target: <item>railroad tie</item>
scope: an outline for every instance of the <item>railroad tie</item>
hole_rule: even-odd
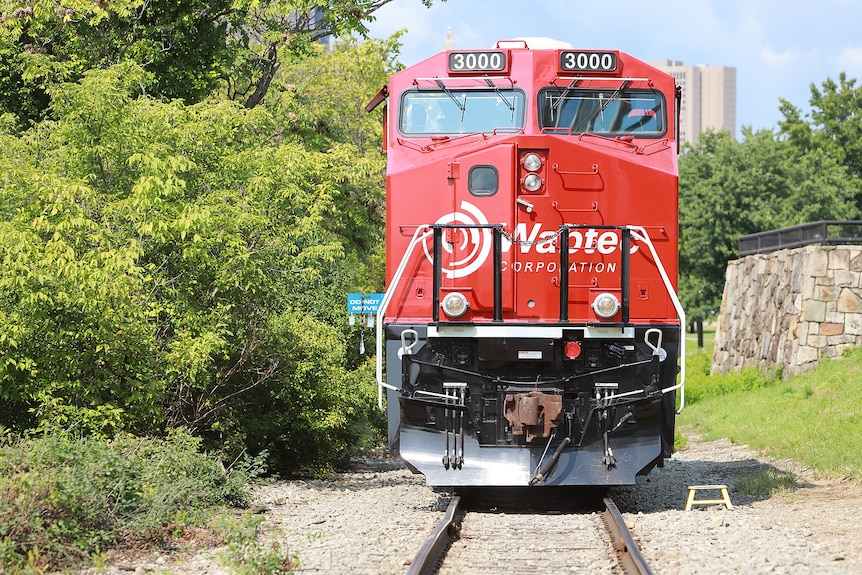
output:
[[[724,504],[728,510],[734,509],[729,497],[727,485],[697,485],[688,487],[688,494],[685,507],[685,511],[689,511],[694,504],[701,504],[705,505],[716,504]],[[721,499],[704,499],[696,500],[695,495],[698,490],[718,490],[721,495]]]

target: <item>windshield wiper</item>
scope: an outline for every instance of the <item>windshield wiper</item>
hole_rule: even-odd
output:
[[[464,93],[464,99],[463,103],[459,101],[455,95],[445,85],[443,81],[438,78],[435,78],[434,81],[450,98],[454,102],[461,112],[460,122],[463,122],[466,108],[467,92]]]
[[[551,122],[555,122],[555,114],[557,110],[562,104],[565,100],[571,90],[574,89],[581,80],[581,78],[574,78],[569,84],[561,93],[558,100],[552,104],[551,109]]]
[[[630,81],[629,79],[624,79],[618,88],[612,93],[608,99],[603,99],[603,96],[600,92],[599,97],[600,105],[586,118],[573,129],[573,133],[585,131],[585,128],[591,124],[600,113],[603,113],[610,103],[618,98],[623,89],[627,87]]]
[[[491,87],[493,87],[495,91],[498,96],[507,106],[510,110],[511,114],[511,121],[514,121],[515,110],[515,106],[514,102],[515,100],[514,95],[511,102],[504,95],[496,84],[489,78],[485,78],[485,82]],[[465,98],[466,100],[466,93]]]

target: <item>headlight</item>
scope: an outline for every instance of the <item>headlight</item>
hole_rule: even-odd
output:
[[[530,174],[525,177],[523,185],[527,190],[532,191],[536,191],[541,187],[542,183],[541,179],[538,175],[534,174]]]
[[[465,296],[457,292],[453,292],[446,295],[441,302],[441,307],[446,315],[453,318],[461,317],[467,311],[469,304]]]
[[[604,319],[610,319],[620,310],[620,303],[616,296],[610,293],[602,293],[597,296],[593,302],[592,306],[597,316]]]
[[[523,160],[523,164],[526,169],[530,171],[536,171],[540,168],[542,163],[541,159],[538,155],[534,153],[530,153],[525,156]]]

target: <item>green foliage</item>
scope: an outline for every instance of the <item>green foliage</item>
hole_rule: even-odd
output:
[[[357,366],[356,370],[346,373],[338,366],[347,351],[337,329],[296,312],[290,312],[274,318],[272,328],[274,340],[283,349],[277,350],[291,361],[283,365],[279,378],[280,386],[265,397],[269,404],[265,412],[261,413],[258,401],[251,401],[248,408],[256,411],[242,412],[240,418],[249,420],[247,443],[253,451],[264,448],[268,450],[276,466],[282,469],[299,470],[319,476],[344,465],[376,412],[376,388],[373,384],[373,365],[369,360]]]
[[[713,345],[710,340],[703,349],[687,349],[686,366],[685,401],[686,406],[694,405],[706,399],[717,398],[736,393],[760,389],[774,386],[781,381],[781,372],[777,369],[772,372],[766,372],[753,368],[745,368],[740,372],[736,372],[711,376]]]
[[[345,38],[355,33],[365,38],[368,30],[365,24],[374,20],[374,12],[392,0],[234,0],[235,16],[232,20],[232,29],[242,31],[227,40],[234,47],[235,59],[230,63],[231,73],[225,77],[228,96],[251,108],[261,103],[271,93],[270,86],[285,65],[292,67],[315,50],[315,43],[328,37]],[[434,0],[420,0],[424,6],[430,7]],[[356,60],[357,68],[362,68],[361,60]],[[337,96],[338,92],[331,92],[326,97]]]
[[[285,136],[301,139],[304,146],[325,152],[331,160],[326,167],[339,185],[334,191],[333,200],[323,215],[332,231],[360,250],[358,254],[345,254],[357,266],[363,266],[368,258],[368,252],[383,246],[384,188],[381,184],[383,165],[381,123],[379,114],[367,114],[362,104],[386,83],[390,74],[396,70],[397,36],[385,41],[371,40],[360,43],[355,39],[348,39],[337,44],[334,50],[324,50],[322,46],[315,48],[313,57],[306,58],[283,70],[274,80],[272,94],[263,105],[275,116],[286,119],[291,133]],[[383,275],[372,276],[368,292],[383,288]],[[375,268],[382,271],[382,261]]]
[[[117,542],[164,542],[167,533],[192,525],[206,525],[213,511],[224,506],[245,506],[248,502],[247,482],[261,470],[255,463],[226,469],[216,460],[199,452],[200,440],[178,430],[164,441],[121,436],[112,440],[74,439],[60,434],[8,442],[0,448],[0,562],[6,569],[26,571],[27,566],[54,569],[84,560]]]
[[[687,401],[687,406],[679,420],[680,425],[693,424],[709,439],[726,437],[778,458],[789,458],[803,463],[828,476],[862,478],[862,466],[857,455],[862,449],[862,428],[858,407],[862,402],[862,348],[855,348],[840,359],[823,361],[815,370],[779,384],[748,382],[739,376],[719,375],[708,377],[708,381],[700,382],[697,370],[686,382],[686,395],[698,397],[696,401]]]
[[[786,100],[781,100],[780,110],[785,117],[779,124],[782,132],[793,146],[803,150],[819,149],[839,163],[847,167],[849,173],[856,178],[862,177],[862,87],[855,87],[856,80],[847,78],[846,74],[841,72],[838,83],[828,77],[822,84],[822,90],[811,84],[811,97],[809,101],[811,107],[810,120],[806,121],[799,109]]]
[[[364,35],[375,11],[391,0],[182,0],[176,1],[120,0],[92,2],[80,0],[9,0],[4,3],[0,27],[0,115],[9,115],[5,120],[20,129],[42,119],[51,100],[46,95],[56,83],[79,80],[90,69],[105,69],[121,63],[133,63],[147,70],[149,82],[139,84],[143,91],[162,100],[181,99],[190,104],[202,101],[220,87],[230,97],[251,108],[263,101],[281,66],[311,53],[314,43],[328,36]],[[432,0],[422,0],[429,7]]]
[[[122,538],[155,541],[203,521],[210,506],[244,504],[243,479],[195,453],[204,446],[234,460],[249,452],[268,458],[277,471],[300,470],[322,475],[345,462],[370,433],[385,424],[375,406],[373,363],[358,351],[360,328],[347,326],[344,295],[351,291],[380,291],[383,281],[383,172],[379,118],[361,109],[394,69],[398,40],[362,42],[350,38],[325,52],[313,43],[325,34],[359,32],[387,0],[160,2],[141,1],[11,0],[0,19],[0,283],[0,425],[45,437],[7,444],[0,452],[0,557],[4,572],[38,573],[91,556]],[[286,572],[296,561],[279,548],[256,545],[257,525],[251,520],[238,529],[248,537],[227,537],[235,559],[251,572]],[[128,433],[169,439],[134,440]]]
[[[269,450],[279,468],[328,468],[343,461],[365,428],[373,400],[373,380],[361,357],[347,353],[343,295],[352,289],[363,244],[380,243],[379,210],[383,157],[369,150],[367,159],[350,143],[331,140],[324,146],[309,146],[289,129],[291,120],[274,106],[248,110],[233,102],[213,101],[187,106],[178,101],[162,102],[140,95],[139,81],[147,75],[137,66],[126,64],[86,73],[81,82],[52,87],[54,122],[45,122],[18,136],[3,136],[0,238],[0,424],[43,429],[64,428],[106,437],[122,431],[157,434],[182,425],[207,438],[213,445],[237,453],[250,446],[255,452]],[[358,202],[357,189],[372,194]]]
[[[727,261],[736,257],[739,236],[824,219],[852,219],[859,216],[858,196],[862,190],[862,181],[849,175],[846,168],[819,149],[801,149],[765,130],[755,131],[745,129],[742,142],[735,141],[726,133],[707,132],[701,135],[698,146],[687,149],[680,159],[680,296],[689,318],[707,318],[715,315],[720,307]]]
[[[16,114],[22,126],[40,118],[48,102],[44,95],[54,83],[79,79],[88,69],[105,68],[124,62],[134,62],[152,72],[146,90],[160,98],[180,98],[194,102],[206,97],[217,84],[232,53],[226,41],[229,36],[229,16],[233,10],[231,0],[166,2],[146,2],[142,0],[126,0],[107,2],[83,2],[79,0],[13,0],[5,3],[0,32],[0,66],[8,72],[7,81],[0,83],[0,103],[4,109]],[[16,103],[25,105],[19,110],[12,106]]]
[[[755,368],[746,368],[739,372],[735,372],[713,377],[709,375],[708,369],[705,375],[696,371],[687,379],[686,390],[686,404],[693,404],[707,397],[719,397],[738,392],[754,390],[772,386],[780,380],[773,374],[765,374]],[[693,361],[699,363],[697,359]]]
[[[382,143],[380,130],[381,118],[379,113],[366,113],[364,105],[388,80],[390,75],[400,69],[397,60],[399,49],[398,39],[402,33],[398,33],[388,40],[368,40],[360,43],[356,38],[347,38],[336,43],[334,50],[325,50],[322,45],[316,47],[314,57],[298,60],[281,72],[273,85],[281,93],[291,94],[289,99],[283,97],[266,104],[290,106],[287,112],[296,116],[296,126],[305,141],[313,140],[322,146],[334,140],[348,142],[367,154],[380,151]]]

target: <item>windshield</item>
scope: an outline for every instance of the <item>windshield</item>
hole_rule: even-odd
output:
[[[477,90],[441,89],[406,92],[403,96],[399,126],[401,132],[410,135],[423,135],[440,134],[445,135],[484,132],[492,132],[496,129],[511,130],[523,129],[524,123],[524,92],[510,89]]]
[[[661,93],[650,91],[588,90],[562,89],[546,89],[539,94],[539,119],[541,129],[564,129],[576,133],[587,132],[610,136],[661,137],[666,131],[666,111]]]

